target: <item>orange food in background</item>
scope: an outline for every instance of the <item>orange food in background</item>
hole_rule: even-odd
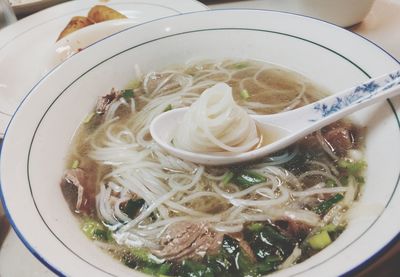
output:
[[[87,17],[83,16],[74,16],[60,34],[57,41],[70,34],[78,30],[93,24],[109,20],[122,19],[128,18],[126,16],[111,8],[103,5],[97,5],[92,7],[88,13]]]

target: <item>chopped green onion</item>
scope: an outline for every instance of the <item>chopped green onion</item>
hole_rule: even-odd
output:
[[[86,218],[83,223],[81,228],[88,238],[94,240],[108,241],[111,237],[109,232],[101,223],[90,218]]]
[[[92,238],[96,240],[107,241],[108,241],[109,237],[109,235],[108,231],[100,229],[94,229],[93,232],[93,236]]]
[[[330,224],[323,226],[319,231],[319,232],[323,231],[327,231],[332,241],[336,239],[343,231],[345,227],[344,225],[337,225],[330,223]]]
[[[240,97],[245,100],[247,100],[250,96],[249,92],[245,89],[244,89],[240,91]]]
[[[92,113],[88,114],[85,118],[83,122],[85,124],[89,123],[91,121],[95,114],[93,111]]]
[[[234,173],[231,171],[227,171],[224,175],[222,181],[223,185],[227,185],[232,179],[234,177]]]
[[[328,187],[335,187],[336,186],[336,182],[334,180],[330,179],[328,179],[325,183],[327,188]]]
[[[264,176],[252,171],[244,170],[242,172],[236,173],[232,180],[235,184],[245,187],[247,187],[261,183],[265,182],[266,180],[266,178]]]
[[[173,108],[171,104],[170,104],[162,111],[165,112],[172,110]]]
[[[134,98],[134,94],[133,89],[128,89],[120,91],[122,92],[122,95],[121,96],[127,101],[128,101],[132,98]]]
[[[73,169],[75,169],[79,167],[79,160],[74,160],[71,167]]]
[[[360,172],[361,171],[366,168],[367,165],[365,161],[355,161],[344,159],[342,159],[338,161],[338,165],[339,167],[347,170],[350,175],[358,175]]]
[[[335,204],[343,199],[345,197],[341,194],[337,194],[332,197],[324,201],[314,208],[313,210],[317,213],[321,215],[323,215],[327,213],[333,206]]]
[[[262,230],[264,226],[262,223],[253,223],[249,225],[248,228],[250,230],[254,232],[258,232]]]
[[[248,67],[249,64],[246,62],[241,62],[234,64],[234,68],[237,69],[242,69]]]
[[[327,225],[323,227],[322,227],[321,231],[327,231],[328,233],[335,232],[337,230],[338,226],[331,223]]]
[[[316,250],[320,250],[331,244],[332,241],[327,231],[325,230],[324,230],[319,233],[313,236],[308,239],[308,242],[311,247]]]

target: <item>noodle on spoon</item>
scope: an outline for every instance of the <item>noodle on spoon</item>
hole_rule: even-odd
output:
[[[217,83],[202,93],[198,100],[193,103],[176,130],[173,138],[173,142],[176,147],[193,152],[233,152],[237,153],[249,151],[259,143],[260,139],[255,122],[247,113],[243,108],[236,104],[232,96],[232,88],[224,83]]]

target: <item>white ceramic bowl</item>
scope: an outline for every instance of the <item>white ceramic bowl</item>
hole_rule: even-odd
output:
[[[84,236],[62,195],[59,184],[70,141],[77,127],[95,103],[98,96],[103,95],[112,87],[123,87],[135,77],[134,65],[138,64],[144,72],[174,64],[179,64],[195,58],[248,58],[267,61],[288,67],[301,73],[332,91],[338,91],[375,76],[397,69],[400,64],[381,49],[359,36],[330,24],[305,17],[277,12],[253,10],[220,10],[194,13],[170,17],[134,27],[114,35],[73,56],[40,81],[21,104],[8,127],[1,154],[1,196],[12,224],[18,235],[33,254],[56,273],[71,276],[132,276],[132,271],[102,252]],[[400,229],[398,213],[400,206],[400,194],[398,186],[400,169],[400,131],[397,115],[400,105],[399,98],[366,109],[354,115],[354,120],[368,126],[366,157],[369,164],[364,194],[359,204],[365,212],[352,219],[344,233],[331,245],[305,262],[281,272],[276,272],[276,276],[335,276],[354,270],[369,260],[395,239]]]
[[[351,26],[360,22],[363,20],[370,10],[374,2],[374,0],[303,0],[289,0],[294,7],[293,8],[295,12],[306,15],[310,16],[330,22],[340,26],[345,27]]]
[[[326,21],[342,27],[348,27],[361,22],[367,15],[371,9],[375,1],[376,0],[249,0],[245,1],[240,1],[229,3],[214,4],[212,8],[219,8],[228,5],[231,7],[244,8],[250,7],[255,8],[282,11],[289,12],[308,16]]]

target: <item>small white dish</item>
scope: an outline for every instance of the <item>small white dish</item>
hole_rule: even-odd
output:
[[[370,10],[375,0],[338,0],[332,1],[310,0],[297,0],[293,1],[296,6],[296,12],[306,15],[310,16],[330,22],[342,27],[348,27],[356,24],[361,22],[366,16]]]
[[[228,6],[232,7],[269,9],[273,10],[290,12],[308,16],[326,21],[342,27],[348,27],[361,22],[369,12],[375,0],[337,0],[333,1],[325,0],[251,0],[247,1],[241,1],[229,3],[223,3],[212,5],[216,8],[223,8]]]
[[[398,68],[398,63],[382,50],[361,37],[336,26],[305,17],[277,12],[250,10],[220,10],[194,13],[166,18],[130,28],[91,46],[67,60],[44,78],[30,93],[21,105],[12,120],[5,136],[0,167],[1,179],[1,196],[16,232],[31,252],[56,273],[66,275],[115,276],[144,276],[125,267],[100,250],[84,236],[64,200],[58,184],[64,168],[64,161],[70,141],[77,127],[94,105],[98,96],[102,95],[112,87],[122,88],[135,77],[134,64],[138,64],[143,72],[163,68],[168,65],[182,63],[194,58],[220,59],[234,57],[269,61],[296,70],[331,91],[338,91]],[[334,276],[351,272],[368,261],[396,238],[400,229],[398,213],[400,206],[399,174],[400,170],[400,128],[397,114],[400,110],[400,100],[396,100],[371,107],[354,115],[352,119],[360,124],[368,126],[366,156],[368,166],[365,189],[358,207],[363,208],[367,211],[352,218],[347,229],[333,244],[305,262],[275,274],[275,276],[322,276],[327,274]]]
[[[112,20],[94,24],[81,29],[74,32],[56,42],[55,44],[50,47],[48,55],[48,63],[46,66],[47,70],[50,70],[58,65],[76,53],[83,50],[88,46],[99,40],[104,38],[112,34],[128,28],[133,26],[141,22],[139,19],[126,19]]]
[[[72,1],[55,6],[34,14],[15,23],[0,31],[0,72],[2,72],[0,80],[0,136],[1,138],[12,115],[25,95],[47,71],[49,67],[49,63],[52,59],[57,37],[72,17],[78,15],[86,15],[90,8],[98,4],[105,4],[119,11],[135,22],[141,23],[163,17],[187,12],[205,10],[206,6],[194,0],[149,0],[145,1],[127,0],[122,1],[112,0],[106,2],[99,0],[86,0],[82,1]]]

